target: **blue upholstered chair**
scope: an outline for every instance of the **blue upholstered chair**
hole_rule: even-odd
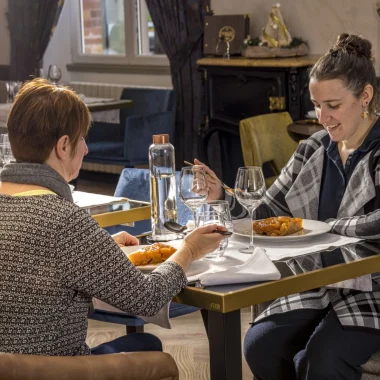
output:
[[[148,163],[148,149],[152,142],[152,135],[157,134],[169,134],[171,142],[173,140],[175,117],[175,99],[173,90],[167,89],[131,88],[125,88],[122,93],[121,99],[129,99],[133,100],[133,104],[130,108],[120,110],[120,124],[107,123],[103,122],[95,122],[91,128],[86,140],[90,152],[84,157],[84,161],[96,163],[122,165],[129,167]]]
[[[150,201],[150,182],[149,171],[148,169],[126,168],[121,173],[114,195],[120,197],[125,197],[136,200],[146,201]],[[151,231],[151,220],[146,220],[144,221],[136,222],[134,227],[117,226],[107,229],[111,234],[121,231],[126,231],[134,235],[137,235],[146,232]],[[177,206],[178,224],[186,225],[187,221],[193,219],[192,213],[186,205],[182,201],[179,196],[178,190],[179,178],[180,172],[176,172],[177,190],[176,189],[177,201]]]
[[[125,197],[136,200],[149,201],[150,186],[149,169],[125,168],[121,174],[114,195],[120,197]],[[143,332],[145,321],[132,315],[125,315],[116,313],[96,311],[90,314],[89,318],[106,322],[122,324],[126,325],[126,329],[127,333],[138,332]],[[151,220],[136,222],[134,227],[128,227],[120,225],[107,228],[108,232],[112,234],[121,231],[126,231],[134,235],[137,235],[151,230]],[[180,198],[178,192],[179,172],[176,173],[177,187],[177,206],[178,222],[185,225],[187,221],[192,219],[192,213],[184,204]],[[190,313],[198,310],[197,308],[172,302],[169,311],[169,317],[172,318]]]

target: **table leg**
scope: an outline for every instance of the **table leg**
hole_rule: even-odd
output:
[[[206,332],[206,333],[208,337],[208,310],[206,309],[201,309],[201,314],[203,322]]]
[[[242,380],[242,362],[241,339],[241,329],[240,310],[227,313],[220,313],[212,311],[208,311],[208,332],[210,359],[210,380]]]

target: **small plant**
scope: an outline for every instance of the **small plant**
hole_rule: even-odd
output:
[[[244,40],[242,48],[244,49],[245,48],[249,46],[259,46],[268,47],[268,45],[266,42],[262,42],[259,37],[253,38],[253,39],[249,36]],[[308,47],[308,43],[301,38],[297,37],[294,37],[289,45],[281,47],[284,48],[295,48],[303,44],[307,45]]]

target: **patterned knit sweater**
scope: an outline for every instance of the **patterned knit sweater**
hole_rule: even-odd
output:
[[[145,275],[135,268],[107,232],[101,229],[88,213],[67,200],[55,195],[41,195],[20,197],[0,196],[0,352],[24,354],[57,355],[85,355],[91,353],[85,343],[88,307],[93,296],[129,313],[141,315],[153,315],[186,285],[186,277],[181,267],[173,262],[164,263],[149,275]]]

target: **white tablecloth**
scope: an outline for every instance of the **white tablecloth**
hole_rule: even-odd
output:
[[[303,238],[297,241],[292,241],[286,242],[278,240],[264,241],[254,241],[257,247],[265,248],[265,253],[261,249],[257,256],[238,253],[238,249],[247,246],[249,242],[249,238],[236,236],[231,237],[224,258],[219,260],[203,259],[193,263],[187,272],[188,280],[196,282],[207,274],[212,273],[212,277],[213,285],[227,283],[222,280],[226,277],[231,284],[231,273],[236,272],[243,268],[242,276],[246,276],[250,277],[250,281],[262,281],[279,279],[279,273],[274,265],[271,261],[280,260],[286,258],[292,258],[332,247],[336,247],[360,241],[360,239],[346,237],[328,233],[310,238]],[[148,322],[153,323],[166,328],[171,328],[168,316],[168,304],[155,316],[151,317],[139,316]],[[95,300],[95,309],[123,313],[119,310],[99,300]],[[352,283],[344,282],[332,285],[340,287],[350,287]],[[182,242],[177,240],[170,243],[174,246],[179,246]],[[361,278],[352,280],[359,283],[364,279],[364,275],[362,280]],[[236,282],[245,282],[235,276]],[[220,276],[218,279],[218,272]]]
[[[274,236],[272,240],[264,240],[254,239],[255,246],[265,248],[267,254],[271,260],[275,261],[290,257],[295,257],[309,253],[327,249],[330,247],[337,247],[353,243],[359,242],[360,239],[343,236],[329,233],[324,234],[311,237],[310,238],[302,236],[299,240],[282,240]],[[249,238],[236,236],[234,237],[234,241],[242,246],[246,246],[249,242]]]

